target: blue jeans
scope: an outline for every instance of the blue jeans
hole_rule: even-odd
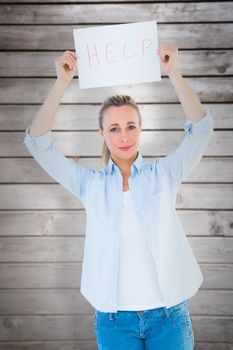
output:
[[[186,300],[178,304],[167,309],[162,307],[141,311],[128,311],[120,310],[116,313],[110,312],[103,312],[96,310],[93,316],[94,328],[98,350],[194,350],[194,335],[191,317],[189,311],[188,301]]]

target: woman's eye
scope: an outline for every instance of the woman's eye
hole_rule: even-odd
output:
[[[116,127],[109,130],[112,132],[114,130],[118,129]],[[131,125],[131,126],[128,127],[131,128],[135,129],[135,126]]]

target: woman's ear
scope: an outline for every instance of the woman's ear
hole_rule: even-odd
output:
[[[100,135],[102,138],[103,139],[104,139],[103,130],[100,128],[98,128],[98,130],[100,134]]]

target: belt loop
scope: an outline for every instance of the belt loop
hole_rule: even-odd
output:
[[[113,313],[111,312],[109,312],[109,319],[112,320],[113,318]]]
[[[170,313],[169,308],[168,310],[165,306],[164,308],[164,312],[166,317],[169,317],[170,315]]]

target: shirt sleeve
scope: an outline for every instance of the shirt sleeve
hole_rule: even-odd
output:
[[[30,153],[41,167],[54,179],[69,191],[81,200],[84,205],[85,201],[86,191],[88,187],[87,182],[92,178],[94,173],[94,169],[86,167],[80,165],[75,161],[66,157],[52,141],[52,134],[51,130],[44,134],[39,136],[32,136],[29,131],[29,127],[25,130],[26,134],[24,139],[24,143]]]
[[[213,133],[214,122],[212,114],[210,110],[206,108],[204,116],[200,120],[195,122],[190,120],[186,118],[183,127],[186,134],[179,146],[173,151],[166,156],[159,159],[167,174],[169,175],[172,186],[180,184],[194,168],[198,164],[201,159],[207,145]]]

